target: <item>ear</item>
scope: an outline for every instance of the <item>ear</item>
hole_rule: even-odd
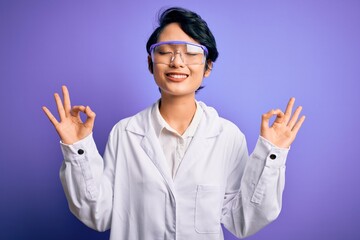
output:
[[[148,69],[152,75],[153,73],[153,63],[150,55],[149,54],[147,61],[148,59]]]
[[[204,77],[208,77],[210,74],[213,67],[213,62],[210,60],[209,60],[206,62],[206,66],[205,70],[206,69],[204,73]]]

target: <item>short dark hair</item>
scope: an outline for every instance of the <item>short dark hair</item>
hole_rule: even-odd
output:
[[[218,53],[215,39],[206,22],[196,13],[191,11],[184,8],[177,7],[173,7],[165,10],[159,15],[158,21],[159,25],[154,31],[149,38],[146,45],[146,50],[150,56],[150,46],[158,41],[158,39],[161,33],[166,26],[171,23],[178,23],[183,31],[192,38],[198,42],[202,45],[206,46],[208,50],[207,60],[212,60],[210,61],[215,62],[218,56]]]

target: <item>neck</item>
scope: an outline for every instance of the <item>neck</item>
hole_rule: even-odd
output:
[[[173,128],[181,135],[184,133],[190,124],[194,115],[196,111],[196,105],[194,96],[188,97],[183,97],[175,98],[173,97],[169,98],[163,95],[161,99],[160,108],[160,113],[167,123]]]

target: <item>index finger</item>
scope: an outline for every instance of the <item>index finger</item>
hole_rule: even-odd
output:
[[[269,127],[270,118],[274,115],[277,115],[275,122],[280,123],[282,122],[283,113],[282,112],[280,109],[275,109],[277,110],[271,110],[268,112],[262,115],[262,118],[261,127],[264,128],[264,129]]]
[[[69,92],[66,86],[64,84],[62,87],[64,106],[66,116],[69,116],[70,114],[71,108],[71,104]]]
[[[294,107],[295,98],[294,97],[290,98],[290,99],[287,105],[285,112],[285,121],[288,122],[292,113],[293,105]]]

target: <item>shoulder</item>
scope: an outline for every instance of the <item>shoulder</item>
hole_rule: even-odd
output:
[[[244,138],[244,135],[236,124],[229,120],[219,116],[219,115],[216,109],[212,107],[208,106],[204,103],[203,102],[199,102],[200,105],[204,111],[205,118],[204,120],[207,124],[219,129],[220,134],[228,136],[228,137],[233,136],[240,139]]]
[[[223,126],[224,131],[229,132],[234,132],[232,133],[236,134],[243,136],[244,135],[237,125],[231,121],[227,119],[220,117],[220,121],[222,126]]]
[[[151,112],[155,104],[154,104],[150,106],[141,111],[134,115],[123,119],[116,123],[113,128],[112,127],[111,133],[128,131],[140,134],[143,134],[148,131],[148,130],[151,125]]]

